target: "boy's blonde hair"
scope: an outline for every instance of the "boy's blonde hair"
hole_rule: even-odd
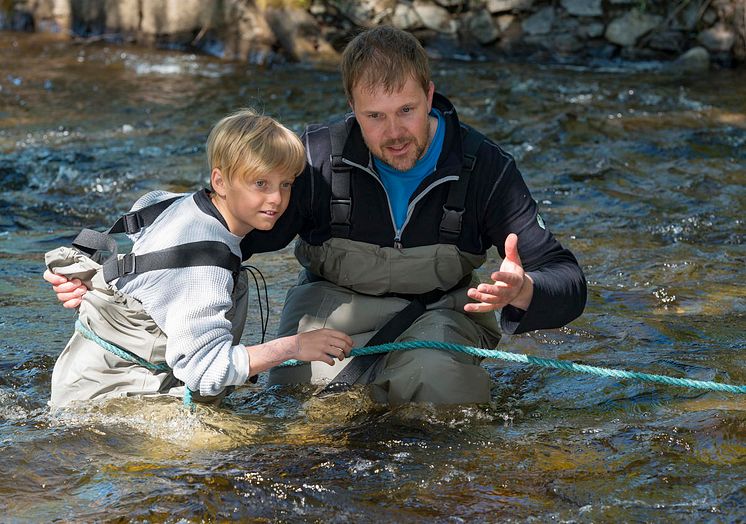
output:
[[[297,135],[271,117],[261,115],[252,109],[245,108],[237,111],[221,119],[212,129],[207,140],[207,157],[210,170],[218,168],[227,182],[232,183],[235,178],[250,182],[263,175],[273,172],[278,172],[298,175],[304,168],[306,160],[303,144]]]

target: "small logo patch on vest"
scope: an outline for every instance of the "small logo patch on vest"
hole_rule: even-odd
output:
[[[541,229],[545,230],[546,228],[545,222],[544,221],[540,214],[537,213],[537,222]]]

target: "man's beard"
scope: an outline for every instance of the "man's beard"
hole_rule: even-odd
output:
[[[413,168],[422,157],[427,149],[430,135],[430,130],[431,124],[430,117],[428,116],[425,136],[421,143],[413,134],[405,137],[387,141],[382,144],[378,151],[378,155],[370,146],[364,136],[363,137],[369,150],[374,153],[373,155],[398,171],[407,171]],[[408,155],[405,157],[399,157],[392,155],[386,154],[386,147],[400,145],[404,143],[412,143],[414,151],[414,155]]]
[[[398,171],[407,171],[413,168],[417,162],[423,155],[428,145],[418,142],[414,136],[404,138],[388,141],[382,144],[380,150],[381,155],[380,159]],[[386,154],[386,148],[392,146],[397,146],[405,143],[410,143],[414,146],[412,150],[408,155],[402,157]]]

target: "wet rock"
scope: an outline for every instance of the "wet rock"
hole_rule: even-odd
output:
[[[467,18],[466,26],[469,32],[480,44],[485,45],[495,41],[499,37],[499,33],[498,29],[495,25],[489,12],[485,9],[480,9]]]
[[[603,13],[602,4],[602,0],[562,0],[561,3],[562,7],[570,14],[576,16],[601,16]]]
[[[716,25],[699,33],[697,40],[708,50],[715,53],[720,52],[727,52],[731,50],[735,42],[736,37],[735,33],[728,28],[723,24],[716,24]]]
[[[670,30],[671,31],[656,32],[651,35],[646,44],[651,48],[656,50],[678,54],[682,53],[686,46],[686,37],[682,32]]]
[[[428,28],[442,33],[455,34],[458,29],[458,25],[457,21],[453,19],[448,11],[440,6],[425,2],[421,0],[415,0],[413,7],[417,15],[422,21],[424,26]]]
[[[465,0],[435,0],[435,3],[443,7],[448,8],[456,8],[463,7],[466,2]]]
[[[310,14],[304,10],[280,8],[268,8],[265,15],[267,21],[272,31],[289,57],[296,61],[319,60],[333,60],[338,54],[322,36],[318,25]]]
[[[589,38],[591,39],[600,37],[604,34],[605,26],[602,22],[592,22],[591,23],[581,24],[578,26],[577,33],[581,38]]]
[[[398,4],[395,8],[391,20],[391,24],[395,27],[405,30],[412,30],[418,28],[423,27],[422,21],[413,7],[407,4]]]
[[[382,2],[377,0],[360,0],[353,2],[337,2],[336,6],[342,14],[348,18],[356,25],[362,27],[372,27],[378,24],[383,16],[390,10],[386,2]],[[269,3],[270,7],[273,4]]]
[[[493,14],[498,13],[520,11],[529,11],[533,5],[533,0],[488,0],[486,6],[489,12]]]
[[[233,9],[226,9],[219,13],[222,18],[218,18],[215,23],[223,29],[220,33],[224,38],[225,53],[223,58],[242,60],[257,64],[265,64],[277,59],[277,55],[273,51],[277,41],[263,13],[252,4],[243,4],[234,4]]]
[[[695,2],[690,2],[678,15],[676,19],[681,28],[689,31],[694,30],[699,20],[701,7]]]
[[[566,55],[573,54],[581,50],[584,46],[583,42],[580,41],[574,33],[564,32],[566,33],[556,33],[554,32],[548,40],[549,45],[549,49],[554,51],[562,55]]]
[[[708,8],[702,16],[701,20],[704,24],[708,26],[713,25],[717,21],[718,17],[717,13],[713,8]]]
[[[688,50],[672,63],[666,65],[665,69],[670,72],[688,73],[708,71],[710,66],[710,53],[703,47],[695,47]]]
[[[551,30],[555,15],[555,9],[552,7],[545,7],[528,18],[523,21],[522,26],[524,32],[529,35],[541,35],[548,34]]]
[[[191,33],[209,25],[212,21],[214,9],[211,3],[198,0],[142,0],[140,7],[141,16],[140,31],[150,35],[165,34]]]
[[[517,17],[514,15],[507,14],[509,15],[501,15],[497,16],[494,20],[499,32],[503,33],[507,31],[509,27],[517,21]]]
[[[662,17],[641,12],[637,10],[632,10],[624,15],[613,20],[606,29],[605,35],[606,39],[615,44],[622,46],[631,46],[635,44],[639,38],[659,25],[662,21]]]

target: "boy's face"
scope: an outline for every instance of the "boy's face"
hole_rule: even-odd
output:
[[[218,197],[214,202],[226,221],[231,232],[238,236],[244,236],[254,229],[269,230],[274,226],[277,220],[287,208],[290,199],[291,187],[295,179],[294,174],[282,173],[272,173],[264,174],[252,180],[245,180],[240,177],[236,177],[229,183],[224,179],[219,169],[214,169],[212,175],[212,186]]]
[[[374,87],[357,85],[353,88],[351,105],[361,129],[365,142],[373,155],[399,171],[407,171],[413,167],[427,149],[430,139],[430,124],[429,115],[432,105],[434,86],[431,81],[428,90],[424,91],[420,83],[411,76],[401,89],[388,94],[382,86]]]

